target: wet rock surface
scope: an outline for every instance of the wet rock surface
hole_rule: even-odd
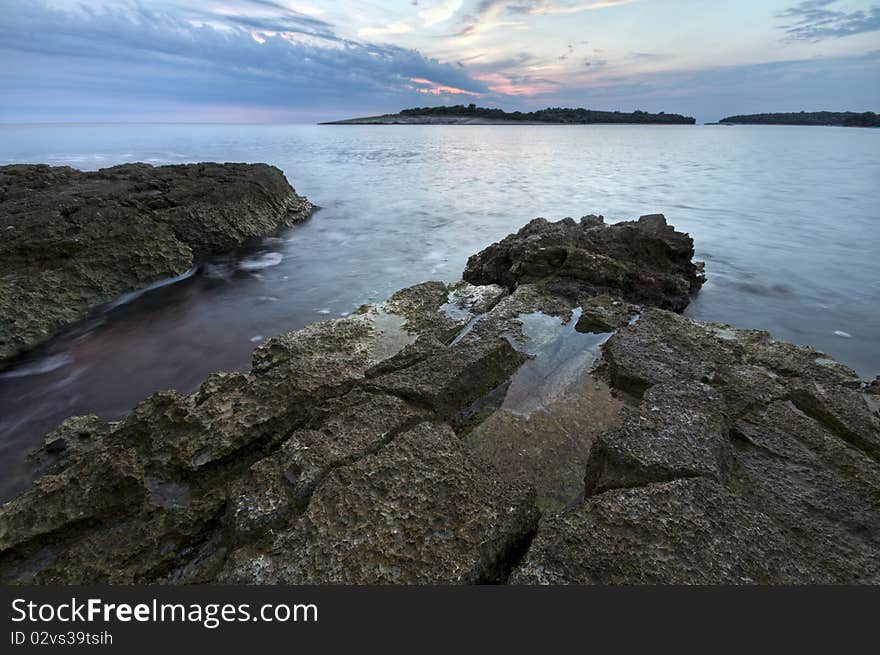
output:
[[[36,472],[46,472],[31,489],[0,509],[0,580],[19,583],[126,582],[282,581],[471,582],[499,580],[509,573],[508,556],[526,542],[539,518],[531,490],[500,478],[489,464],[471,456],[443,417],[459,407],[468,406],[516,370],[523,358],[505,339],[451,341],[474,317],[470,310],[487,309],[503,291],[432,283],[415,286],[343,319],[322,322],[268,341],[255,350],[251,373],[214,373],[191,397],[168,391],[153,394],[117,424],[105,425],[88,416],[67,420],[32,458]],[[403,355],[420,342],[433,345],[411,360]],[[360,549],[344,550],[349,539],[364,540]],[[327,548],[337,552],[338,563],[323,561]],[[411,389],[399,374],[413,368]],[[304,558],[298,565],[291,562],[289,547]],[[75,444],[60,451],[55,444],[60,438]],[[78,445],[81,432],[89,434],[89,447]],[[363,479],[374,468],[382,467],[382,476]]]
[[[511,579],[520,583],[773,583],[877,583],[880,579],[880,470],[877,447],[880,431],[880,415],[867,397],[867,387],[852,372],[813,349],[773,340],[768,333],[695,322],[670,312],[645,307],[638,321],[617,331],[604,345],[604,368],[612,384],[638,397],[624,412],[623,427],[601,434],[593,446],[585,475],[586,502],[554,516],[544,516],[530,551]]]
[[[691,240],[655,216],[610,227],[597,220],[538,222],[471,259],[466,276],[480,284],[428,282],[399,291],[387,301],[268,340],[255,350],[250,373],[214,373],[191,397],[168,391],[151,395],[119,423],[105,424],[93,417],[74,417],[61,424],[30,459],[37,480],[30,489],[0,509],[0,581],[8,583],[478,583],[787,583],[880,581],[880,418],[873,390],[847,369],[811,349],[775,341],[766,333],[692,321],[660,307],[682,308],[701,279],[691,262]],[[546,259],[527,237],[543,233],[579,265],[576,269]]]
[[[250,238],[263,235],[307,219],[314,207],[295,193],[279,169],[263,164],[205,164],[154,167],[146,164],[128,164],[91,172],[41,165],[13,165],[0,167],[0,231],[0,360],[34,347],[60,328],[85,317],[91,308],[166,278],[183,275],[202,257],[235,248]]]

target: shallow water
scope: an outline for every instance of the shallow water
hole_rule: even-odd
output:
[[[297,190],[323,208],[307,223],[212,262],[174,284],[153,289],[68,332],[0,373],[0,476],[16,477],[23,453],[66,416],[94,411],[106,419],[118,418],[151,391],[168,388],[191,392],[210,371],[248,368],[253,347],[266,337],[352,311],[364,302],[380,300],[401,287],[428,279],[458,279],[468,256],[540,215],[552,219],[600,212],[611,222],[657,211],[696,238],[697,258],[705,260],[708,281],[687,312],[692,317],[769,330],[778,338],[813,345],[872,378],[880,368],[880,210],[880,129],[754,126],[380,126],[70,125],[66,126],[0,126],[0,163],[37,162],[93,169],[124,162],[263,161],[280,166]]]
[[[601,355],[601,346],[612,333],[579,332],[576,328],[583,309],[575,306],[568,317],[549,315],[539,311],[518,315],[516,319],[522,330],[522,342],[507,334],[510,344],[531,356],[503,387],[503,398],[497,397],[502,387],[489,394],[489,401],[495,400],[497,409],[464,436],[464,444],[507,477],[527,482],[536,492],[536,502],[545,511],[556,512],[576,501],[583,493],[583,478],[589,454],[597,435],[620,425],[622,400],[614,397],[606,384],[592,375],[592,367]]]
[[[612,333],[579,333],[575,327],[582,313],[581,307],[576,307],[568,320],[538,312],[520,315],[517,319],[522,325],[522,330],[526,340],[525,352],[535,357],[525,362],[511,379],[502,407],[513,414],[527,418],[537,411],[544,410],[571,389],[577,386],[577,382],[590,370],[601,354],[601,346],[610,337]]]

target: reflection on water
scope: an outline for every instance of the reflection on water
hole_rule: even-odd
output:
[[[457,280],[468,256],[540,215],[553,219],[601,212],[610,222],[659,211],[696,238],[697,258],[706,260],[708,281],[687,313],[693,317],[770,330],[776,337],[816,346],[872,378],[880,367],[880,215],[875,190],[880,182],[880,131],[837,128],[686,126],[365,126],[361,127],[170,125],[86,125],[82,126],[0,126],[0,163],[30,161],[92,169],[132,160],[162,163],[192,161],[263,161],[280,166],[297,189],[323,208],[309,222],[202,265],[188,277],[139,295],[86,322],[0,373],[0,476],[15,475],[24,452],[67,415],[94,412],[106,419],[118,418],[149,392],[167,387],[191,392],[211,370],[247,370],[252,349],[265,338],[319,320],[349,313],[364,302],[382,300],[399,288],[428,279]]]
[[[520,315],[515,319],[521,326],[525,344],[520,345],[511,338],[511,343],[533,356],[521,366],[511,379],[500,407],[464,437],[464,445],[491,463],[505,477],[524,482],[536,490],[538,506],[547,511],[555,512],[569,505],[583,492],[583,479],[588,457],[596,436],[619,425],[622,400],[612,396],[609,388],[590,373],[601,352],[600,347],[612,334],[576,331],[583,310],[576,306],[568,317],[552,316],[539,311]]]
[[[611,333],[582,333],[574,329],[583,311],[577,306],[568,320],[538,312],[520,315],[517,319],[521,324],[523,333],[526,339],[525,351],[534,357],[523,364],[511,380],[502,407],[511,413],[526,418],[530,417],[535,411],[543,410],[570,390],[589,372],[600,355],[601,345],[610,337]]]

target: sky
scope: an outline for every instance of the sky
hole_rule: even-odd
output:
[[[395,112],[405,107],[472,103],[516,111],[561,106],[684,113],[704,122],[735,114],[777,111],[826,110],[880,111],[880,2],[874,0],[385,0],[0,0],[0,122],[178,121],[195,122],[309,122]]]

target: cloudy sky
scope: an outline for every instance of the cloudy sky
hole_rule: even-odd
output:
[[[87,121],[310,121],[389,112],[412,106],[471,103],[517,110],[559,106],[678,112],[706,121],[737,113],[808,109],[880,111],[880,4],[871,0],[413,0],[1,0],[0,10],[0,122]]]

